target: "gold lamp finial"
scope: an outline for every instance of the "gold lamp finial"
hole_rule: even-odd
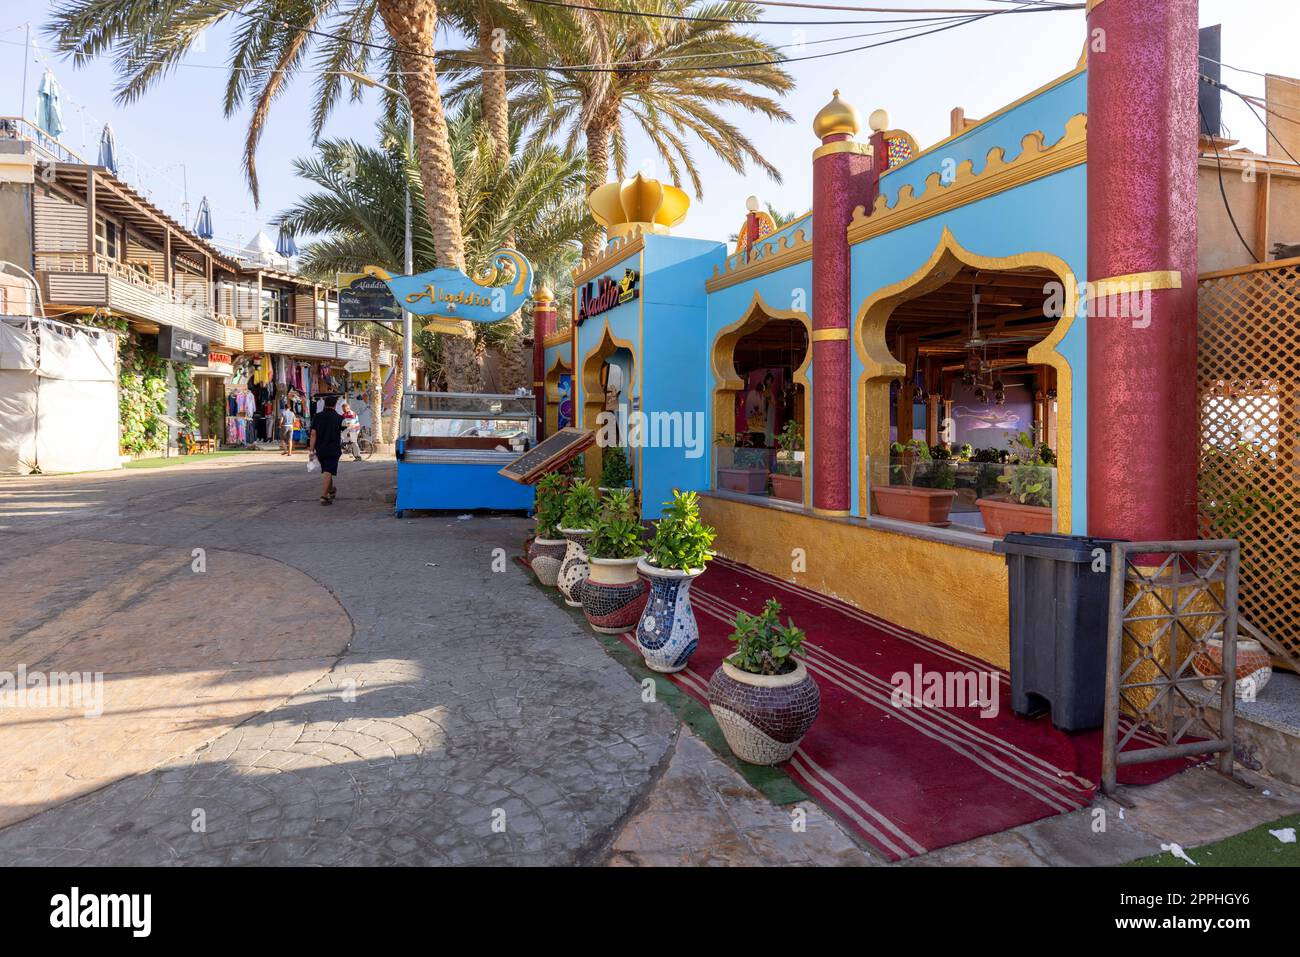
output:
[[[665,184],[638,174],[620,182],[607,183],[592,191],[587,200],[594,219],[605,228],[611,238],[625,236],[640,228],[642,232],[665,233],[684,220],[690,204],[690,197],[676,186]]]
[[[816,115],[813,121],[813,130],[819,139],[824,139],[829,136],[839,134],[855,135],[861,129],[861,120],[856,108],[841,98],[840,91],[835,89],[831,100]]]
[[[548,283],[542,282],[533,293],[533,299],[535,303],[541,304],[545,303],[548,304],[554,302],[555,297],[553,292]]]

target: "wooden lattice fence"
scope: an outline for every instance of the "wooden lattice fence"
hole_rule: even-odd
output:
[[[1300,658],[1300,348],[1300,262],[1298,258],[1202,275],[1199,281],[1198,378],[1200,413],[1199,519],[1204,538],[1235,538],[1241,541],[1240,613],[1243,619],[1275,637],[1295,658]]]

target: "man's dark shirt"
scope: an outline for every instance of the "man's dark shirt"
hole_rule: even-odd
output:
[[[316,435],[315,450],[318,456],[323,459],[338,457],[341,452],[341,436],[342,418],[335,410],[327,408],[316,414],[312,419],[311,426]]]

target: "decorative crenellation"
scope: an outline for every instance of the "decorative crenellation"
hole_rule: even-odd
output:
[[[1042,130],[1029,133],[1021,139],[1021,152],[1012,160],[1006,161],[1004,147],[995,146],[988,151],[983,169],[977,174],[972,160],[968,159],[957,165],[950,184],[944,185],[944,174],[937,170],[926,177],[923,190],[918,194],[910,183],[901,187],[892,207],[884,194],[878,196],[869,217],[864,206],[857,207],[848,230],[849,243],[858,243],[871,237],[973,202],[1079,164],[1086,161],[1086,114],[1080,113],[1067,120],[1064,136],[1048,147]]]
[[[583,260],[571,273],[575,286],[603,272],[609,266],[621,261],[644,247],[644,231],[639,224],[632,227],[626,235],[610,238],[604,249],[592,258]]]
[[[812,244],[806,227],[801,227],[745,250],[741,250],[728,256],[720,268],[715,265],[712,276],[706,283],[706,290],[710,292],[804,261],[811,258]]]

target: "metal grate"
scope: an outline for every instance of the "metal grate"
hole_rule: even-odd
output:
[[[1235,708],[1235,680],[1225,680],[1222,675],[1235,675],[1240,547],[1234,540],[1186,542],[1117,542],[1112,545],[1103,752],[1103,791],[1114,793],[1119,766],[1211,753],[1219,754],[1219,770],[1231,776],[1233,757],[1232,743]],[[1206,653],[1208,638],[1221,637],[1222,661],[1219,677],[1198,674],[1192,663]]]
[[[1241,616],[1275,638],[1293,658],[1300,659],[1300,417],[1297,407],[1300,391],[1300,258],[1204,275],[1199,281],[1198,374],[1200,413],[1199,534],[1207,538],[1241,541]]]

